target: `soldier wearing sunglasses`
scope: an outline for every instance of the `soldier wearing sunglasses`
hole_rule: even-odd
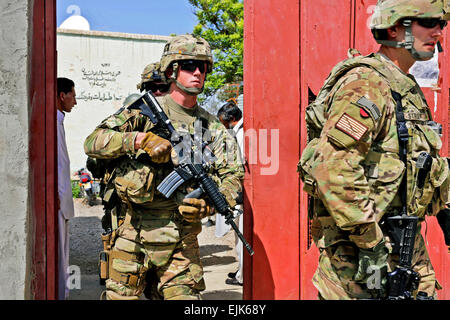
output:
[[[161,137],[157,127],[137,110],[122,109],[104,120],[85,141],[85,151],[88,156],[103,159],[118,159],[114,172],[114,186],[125,215],[123,222],[113,231],[110,242],[109,277],[106,281],[105,298],[115,300],[138,300],[147,286],[146,297],[153,299],[180,300],[198,300],[205,286],[197,236],[202,230],[201,219],[213,213],[207,199],[203,197],[184,199],[185,195],[193,189],[194,185],[183,185],[168,199],[155,189],[172,171],[177,162],[177,154],[169,141]],[[202,92],[207,74],[212,70],[213,62],[210,46],[204,39],[190,35],[181,35],[173,38],[165,45],[158,73],[145,69],[140,89],[155,92],[157,88],[151,86],[159,75],[168,85],[167,94],[156,98],[178,132],[200,138],[209,145],[216,158],[209,168],[209,172],[218,185],[232,208],[236,205],[236,200],[242,190],[243,167],[239,160],[238,144],[217,118],[197,105],[197,95]]]
[[[445,209],[450,203],[449,192],[450,177],[447,158],[438,155],[442,144],[439,134],[439,124],[435,123],[421,89],[408,69],[416,62],[432,59],[436,47],[441,51],[439,40],[447,23],[449,4],[447,0],[379,0],[371,19],[370,27],[376,41],[381,45],[379,51],[363,57],[356,49],[349,49],[349,59],[342,61],[334,67],[313,103],[307,109],[308,131],[312,134],[300,160],[298,168],[306,191],[312,198],[310,205],[313,238],[320,251],[319,265],[312,280],[319,292],[319,299],[436,299],[439,286],[420,230],[426,215],[449,215]],[[410,261],[404,264],[397,249],[405,242],[398,242],[389,224],[399,217],[403,219],[417,217],[417,230],[409,236],[413,245],[408,248]],[[388,282],[400,267],[405,267],[409,275],[414,275],[414,280],[405,285],[406,290],[398,296],[391,296],[394,282]],[[429,166],[423,166],[423,160],[428,160]],[[322,115],[314,119],[314,114]]]
[[[161,74],[160,69],[160,62],[156,62],[147,65],[144,69],[141,75],[141,83],[137,84],[137,88],[141,92],[146,91],[150,91],[156,97],[161,96],[167,93],[170,85],[167,82],[164,75]]]

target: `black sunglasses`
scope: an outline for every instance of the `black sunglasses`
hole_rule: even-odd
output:
[[[169,90],[170,84],[157,84],[153,82],[146,82],[148,83],[144,83],[144,90],[149,91],[150,91],[153,93],[159,90],[162,93],[166,92]]]
[[[201,73],[204,73],[205,71],[205,61],[199,60],[183,60],[178,62],[181,69],[182,70],[190,72],[196,72],[194,71],[198,68]]]
[[[447,25],[447,22],[448,21],[437,18],[425,18],[421,19],[412,19],[415,21],[421,26],[425,28],[433,28],[439,25],[441,30]]]

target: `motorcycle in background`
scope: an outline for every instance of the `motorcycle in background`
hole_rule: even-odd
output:
[[[88,200],[88,204],[91,206],[95,205],[96,194],[95,193],[93,189],[93,183],[92,178],[88,171],[87,172],[85,168],[82,168],[76,172],[79,178],[79,183],[81,195]]]

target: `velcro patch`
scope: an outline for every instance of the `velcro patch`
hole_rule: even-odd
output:
[[[376,121],[381,117],[381,113],[377,105],[363,96],[357,102],[357,104],[363,107],[364,107],[365,110],[371,114],[372,118]]]
[[[353,118],[346,113],[344,113],[336,124],[336,128],[358,141],[361,139],[368,130],[368,127]]]

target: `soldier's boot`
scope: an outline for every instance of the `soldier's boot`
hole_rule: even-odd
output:
[[[201,297],[198,291],[194,290],[188,286],[184,285],[178,285],[176,286],[167,287],[163,289],[162,288],[163,297],[164,295],[164,300],[201,300]]]
[[[115,292],[110,290],[106,290],[105,292],[106,300],[139,300],[139,297],[137,296],[122,296]],[[102,295],[103,297],[103,292]],[[103,300],[102,298],[101,300]]]

